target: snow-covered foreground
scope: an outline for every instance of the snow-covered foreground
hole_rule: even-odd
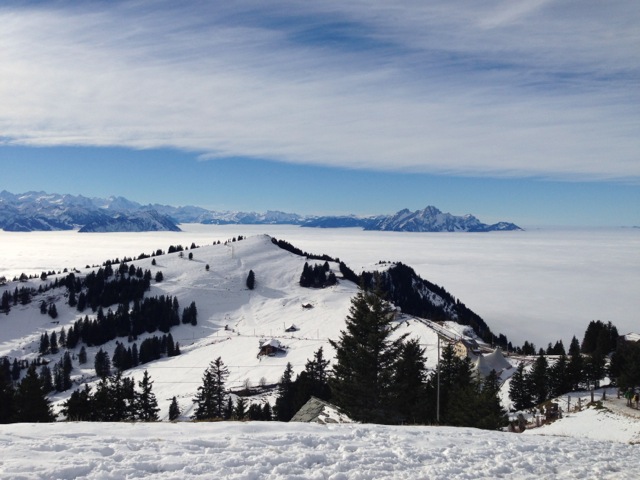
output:
[[[434,427],[392,427],[372,425],[339,425],[325,426],[295,423],[162,423],[154,424],[102,424],[76,423],[4,425],[0,427],[0,476],[4,479],[114,479],[153,478],[164,479],[217,478],[240,479],[427,479],[492,479],[497,478],[538,479],[573,478],[624,479],[637,477],[639,446],[578,439],[520,435],[460,428]]]

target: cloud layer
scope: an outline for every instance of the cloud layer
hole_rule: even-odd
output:
[[[567,179],[640,179],[640,89],[640,31],[640,9],[631,2],[555,2],[550,0],[469,2],[397,2],[392,5],[363,2],[289,2],[239,2],[230,7],[207,2],[188,3],[188,8],[172,2],[70,3],[37,4],[25,7],[13,3],[0,9],[0,142],[38,146],[72,145],[176,148],[196,152],[206,159],[242,156],[338,167],[497,176],[537,176]]]

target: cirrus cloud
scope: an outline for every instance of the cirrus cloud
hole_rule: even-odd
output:
[[[535,0],[516,2],[406,2],[395,3],[323,2],[318,4],[241,2],[228,7],[202,2],[177,6],[171,2],[69,3],[36,4],[26,7],[11,3],[0,9],[0,136],[4,142],[36,146],[77,145],[181,149],[195,152],[205,159],[240,156],[351,168],[498,176],[536,176],[567,179],[640,179],[640,92],[640,35],[637,30],[640,9],[631,2],[559,2]]]

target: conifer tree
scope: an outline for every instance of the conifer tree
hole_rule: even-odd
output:
[[[0,300],[0,310],[8,315],[11,309],[11,294],[7,291],[5,290],[2,295],[1,299]]]
[[[392,323],[394,317],[392,307],[376,293],[365,292],[361,290],[353,299],[346,321],[346,331],[342,331],[339,341],[329,341],[336,352],[336,362],[333,366],[333,375],[330,382],[333,400],[340,407],[354,420],[366,422],[385,423],[393,423],[398,420],[393,408],[394,387],[393,382],[395,363],[399,355],[405,335],[393,340],[389,339],[395,328]]]
[[[83,345],[80,350],[80,351],[78,355],[78,363],[81,365],[85,364],[87,362],[87,358],[86,349],[84,345]]]
[[[64,402],[61,412],[68,421],[87,421],[96,420],[93,405],[93,399],[90,388],[86,383],[83,389],[74,390],[68,400]]]
[[[473,376],[471,364],[468,358],[458,358],[450,344],[443,349],[439,364],[440,378],[440,424],[459,426],[472,426],[472,418],[474,414],[474,402],[476,394],[477,383],[473,380]],[[434,416],[433,408],[437,403],[436,397],[438,376],[433,374],[428,381],[428,386],[431,409],[431,415]]]
[[[15,421],[20,422],[32,423],[49,422],[55,421],[55,418],[49,400],[47,399],[40,380],[37,375],[35,365],[31,365],[28,369],[26,375],[17,388],[15,399]]]
[[[76,295],[74,290],[70,290],[69,292],[68,303],[70,307],[74,307],[76,306],[78,302],[77,301]]]
[[[472,427],[493,430],[498,430],[508,424],[508,417],[500,402],[499,394],[500,388],[499,380],[496,372],[492,370],[488,376],[481,382],[477,397],[474,416],[475,421]]]
[[[398,358],[394,366],[394,397],[395,409],[403,422],[422,423],[426,420],[428,408],[426,385],[426,376],[427,376],[424,353],[417,340],[413,339],[406,342],[402,347]]]
[[[140,362],[139,359],[139,355],[138,350],[137,343],[134,343],[131,347],[131,359],[132,367],[138,366]]]
[[[568,375],[568,361],[566,355],[562,354],[554,364],[548,369],[549,379],[549,393],[551,397],[557,397],[563,394],[571,391]]]
[[[193,401],[196,405],[193,418],[197,420],[204,420],[218,418],[223,418],[224,413],[223,410],[226,397],[225,383],[229,373],[220,356],[210,363],[209,367],[205,370],[202,381],[202,385],[198,387],[198,391]]]
[[[55,331],[54,330],[51,334],[49,342],[49,349],[50,353],[54,354],[58,353],[58,347],[57,336]],[[51,304],[54,305],[56,304]]]
[[[53,391],[54,388],[53,383],[51,371],[48,365],[45,364],[41,367],[39,375],[42,386],[43,392],[47,394]]]
[[[16,358],[14,358],[11,369],[11,377],[14,382],[17,381],[20,377],[21,373],[21,369],[19,364]]]
[[[50,348],[49,343],[49,337],[46,331],[40,336],[39,352],[42,356],[48,353]]]
[[[249,290],[253,290],[255,286],[255,275],[253,271],[254,270],[250,270],[246,280],[246,285]]]
[[[574,336],[570,344],[569,353],[569,362],[567,366],[567,378],[569,387],[569,391],[574,391],[579,389],[584,380],[584,360],[581,354],[580,344],[575,336]]]
[[[331,396],[328,380],[328,366],[330,362],[323,357],[323,348],[321,347],[314,353],[314,357],[306,362],[305,370],[299,374],[293,386],[295,393],[294,405],[293,410],[295,414],[312,396],[324,400],[329,400]]]
[[[247,415],[248,420],[256,421],[260,421],[263,419],[262,416],[262,409],[259,404],[255,403],[251,403],[248,408]]]
[[[227,420],[231,419],[233,415],[234,405],[231,396],[227,397],[227,402],[223,412],[223,417],[226,421]]]
[[[10,374],[3,368],[0,372],[0,424],[5,424],[13,421],[14,413],[14,400],[15,392],[11,381]]]
[[[640,385],[640,344],[628,342],[621,342],[613,356],[611,362],[611,374],[615,379],[618,386],[622,389],[626,389]]]
[[[247,415],[247,403],[245,397],[238,397],[234,408],[234,412],[233,417],[237,420],[244,420]]]
[[[549,389],[548,368],[548,363],[546,357],[543,355],[539,355],[534,363],[532,368],[528,376],[532,397],[534,404],[540,404],[545,402],[548,398]]]
[[[100,349],[96,354],[94,362],[95,371],[98,376],[103,379],[107,377],[111,374],[111,365],[109,357],[107,353]]]
[[[77,303],[76,307],[77,311],[82,312],[86,309],[87,301],[86,295],[84,292],[80,292],[77,299]]]
[[[523,410],[529,408],[533,405],[531,394],[526,374],[524,370],[524,363],[521,361],[516,369],[515,373],[512,375],[509,388],[509,396],[516,410]]]
[[[158,415],[159,409],[155,395],[152,391],[153,382],[151,381],[147,370],[145,370],[142,380],[138,384],[140,391],[135,393],[135,403],[136,419],[146,422],[154,421],[158,421]]]
[[[175,395],[172,399],[169,409],[169,421],[173,421],[177,420],[180,415],[180,409],[178,405]]]
[[[292,379],[293,375],[292,364],[288,362],[282,377],[278,386],[278,395],[275,402],[275,414],[276,420],[286,422],[290,420],[295,413],[295,386]]]
[[[265,421],[269,421],[273,420],[273,414],[271,406],[269,402],[265,402],[265,403],[262,408],[262,419]]]

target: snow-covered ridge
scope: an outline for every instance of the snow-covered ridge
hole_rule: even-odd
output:
[[[148,297],[163,295],[177,297],[182,308],[193,302],[197,305],[198,317],[196,326],[181,324],[170,329],[173,339],[180,344],[181,355],[151,362],[124,372],[138,381],[145,368],[155,382],[154,389],[161,408],[161,418],[167,419],[170,398],[177,397],[185,419],[191,415],[192,403],[203,373],[211,360],[220,356],[230,369],[229,388],[237,390],[248,384],[254,387],[263,384],[271,385],[278,382],[289,361],[295,373],[299,373],[318,348],[323,347],[326,357],[330,359],[335,355],[328,339],[338,339],[358,287],[355,283],[343,279],[337,262],[328,262],[331,270],[340,279],[337,285],[322,289],[301,287],[299,281],[305,262],[323,264],[321,260],[311,260],[279,248],[268,235],[260,235],[243,240],[189,249],[192,259],[184,251],[127,262],[128,266],[163,274],[162,282],[152,282]],[[2,316],[3,327],[0,332],[0,356],[29,360],[38,358],[39,341],[43,332],[59,332],[87,314],[93,319],[96,314],[89,309],[81,313],[69,305],[65,287],[34,295],[30,304],[12,306],[10,313]],[[432,368],[436,365],[435,350],[437,334],[429,323],[409,315],[399,315],[397,335],[408,333],[427,348],[427,364]],[[76,388],[95,381],[94,358],[100,347],[113,356],[116,341],[128,343],[126,338],[120,338],[99,346],[86,346],[88,361],[83,366],[74,362],[73,380]],[[273,356],[258,356],[261,344],[271,339],[284,346],[283,351]],[[44,282],[38,278],[0,286],[0,292],[25,286],[37,289]],[[55,321],[39,312],[39,306],[42,299],[56,304],[58,315]],[[68,391],[53,395],[54,404],[59,408],[72,392]],[[255,271],[255,288],[251,291],[245,286],[249,270]],[[45,355],[48,361],[56,363],[62,353]],[[139,335],[138,343],[155,333]],[[75,274],[81,277],[91,272],[87,269]],[[296,324],[297,331],[286,331],[291,324]],[[460,338],[459,332],[451,331],[451,337]],[[421,284],[420,295],[429,296]],[[45,282],[55,281],[56,276],[50,275]],[[70,353],[77,356],[81,344]]]
[[[517,225],[505,222],[489,225],[482,223],[474,215],[455,216],[449,213],[444,213],[432,206],[414,212],[404,209],[395,214],[360,217],[355,215],[341,216],[306,216],[278,211],[268,211],[264,213],[248,212],[218,212],[194,206],[142,205],[119,196],[105,199],[70,195],[50,194],[43,192],[31,192],[15,195],[4,190],[0,194],[0,228],[8,231],[65,230],[85,226],[85,231],[149,231],[162,230],[177,231],[179,223],[224,224],[239,224],[243,225],[260,224],[280,225],[285,224],[327,228],[358,227],[368,230],[420,232],[482,232],[504,230],[521,230]],[[143,212],[154,212],[153,218],[140,219],[139,215],[145,216]]]

